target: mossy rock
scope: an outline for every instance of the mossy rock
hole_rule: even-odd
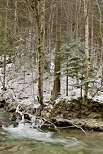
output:
[[[24,114],[24,118],[28,120],[31,120],[30,116],[28,114]]]
[[[15,112],[16,111],[16,107],[11,107],[13,108],[9,108],[8,111],[9,112]]]

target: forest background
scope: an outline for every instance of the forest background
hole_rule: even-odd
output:
[[[82,99],[82,103],[86,105],[88,104],[88,98],[93,98],[97,99],[102,102],[103,86],[103,18],[103,0],[46,0],[36,0],[32,1],[26,0],[0,0],[0,36],[1,76],[1,92],[10,89],[14,92],[19,102],[39,102],[41,106],[42,111],[45,103],[50,100],[52,101],[60,97],[71,99],[79,97]],[[97,96],[101,96],[100,98]]]

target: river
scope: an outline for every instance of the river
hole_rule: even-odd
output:
[[[35,129],[32,129],[29,124],[23,125],[25,124],[20,124],[19,126],[15,127],[12,126],[11,123],[8,118],[8,114],[2,110],[0,110],[0,126],[2,123],[3,127],[0,128],[0,154],[103,154],[103,133],[101,132],[97,132],[89,131],[87,136],[80,130],[72,130],[66,129],[59,132],[55,131],[55,132],[45,130],[43,133]]]

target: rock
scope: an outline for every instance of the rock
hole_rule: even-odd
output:
[[[42,111],[41,116],[46,119],[51,118],[51,113],[45,110],[46,111]]]
[[[9,112],[15,112],[16,111],[16,107],[11,107],[13,108],[9,108],[8,111]]]
[[[28,115],[30,114],[24,114],[24,118],[28,120],[31,120],[30,116]]]
[[[16,118],[16,113],[12,113],[14,114],[11,114],[9,118],[11,122],[12,121],[16,121],[17,117]]]
[[[101,114],[96,112],[91,113],[88,117],[88,118],[99,119],[101,118]]]
[[[17,127],[18,126],[18,122],[14,122],[13,125],[13,127]]]
[[[19,114],[15,112],[11,114],[10,113],[9,120],[12,121],[18,121],[18,122],[22,119],[20,114]]]
[[[5,101],[0,101],[0,108],[4,108],[5,104]]]
[[[0,121],[0,129],[2,127],[2,123]]]

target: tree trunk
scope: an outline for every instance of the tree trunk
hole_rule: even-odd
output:
[[[67,69],[66,82],[66,96],[68,96],[68,81],[69,77],[68,73],[68,69]],[[68,63],[67,62],[67,64],[68,64]]]
[[[96,0],[96,1],[98,8],[100,16],[99,22],[100,26],[100,30],[101,44],[101,58],[100,59],[102,66],[101,69],[101,85],[103,85],[103,64],[102,64],[103,62],[103,38],[102,25],[102,11],[98,0]]]
[[[55,57],[55,61],[54,76],[54,84],[53,95],[55,100],[60,94],[60,74],[61,76],[60,69],[60,60],[61,62],[60,57],[60,53],[61,39],[61,0],[56,0],[56,42]]]
[[[88,10],[88,0],[84,0],[84,10],[85,24],[85,87],[84,96],[84,100],[83,102],[86,106],[88,102],[88,84],[89,70],[89,25]]]
[[[8,12],[8,0],[6,2],[6,7],[5,12],[6,10],[5,15],[5,42],[4,55],[3,69],[3,90],[6,90],[6,80],[5,82],[6,74],[6,57],[7,43],[7,26]]]
[[[45,40],[44,42],[45,34],[45,0],[35,0],[35,10],[37,23],[38,33],[38,51],[39,59],[38,68],[39,72],[38,83],[38,90],[39,98],[39,102],[41,106],[41,109],[40,110],[42,111],[44,106],[43,99],[43,82],[44,66],[44,62],[45,48],[44,50],[45,46],[44,48]]]

